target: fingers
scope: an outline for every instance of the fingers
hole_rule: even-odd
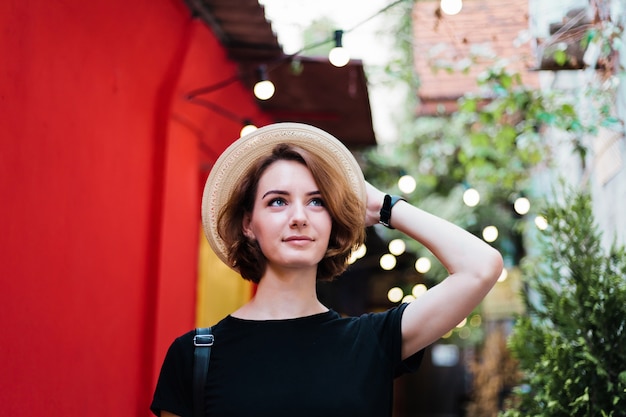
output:
[[[385,194],[372,185],[366,181],[366,192],[367,196],[366,211],[366,226],[370,226],[378,223],[380,218],[380,209],[381,209]]]

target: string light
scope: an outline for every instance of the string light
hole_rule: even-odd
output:
[[[467,188],[469,189],[466,189],[463,195],[463,202],[469,207],[475,207],[480,201],[480,195],[478,191],[476,189],[472,188]]]
[[[539,215],[535,217],[534,222],[536,226],[539,230],[546,230],[548,226],[548,222],[546,218],[543,216]]]
[[[503,269],[497,281],[499,282],[503,282],[507,279],[508,275],[508,272],[506,268],[503,268]]]
[[[415,297],[411,294],[407,294],[409,295],[405,295],[402,299],[402,302],[405,303],[410,303],[415,300]]]
[[[482,232],[483,239],[487,242],[491,243],[495,241],[498,237],[499,232],[498,231],[497,227],[491,225],[486,227],[485,227]]]
[[[393,269],[394,268],[395,268],[397,262],[395,256],[391,254],[384,254],[380,259],[379,263],[380,263],[381,268],[388,271]]]
[[[402,255],[405,251],[406,250],[406,246],[405,242],[401,239],[395,239],[391,241],[390,240],[388,247],[390,253],[396,256]]]
[[[401,191],[405,194],[409,194],[413,192],[415,190],[416,186],[416,181],[413,176],[408,175],[404,175],[399,178],[398,182],[398,186]]]
[[[530,202],[527,198],[523,197],[520,197],[515,200],[514,205],[514,210],[520,215],[524,215],[528,213],[530,209]]]
[[[459,13],[462,9],[463,3],[462,5],[462,0],[441,0],[440,5],[441,10],[445,13],[449,15],[455,15]]]
[[[421,283],[420,284],[416,284],[412,289],[412,294],[416,299],[420,297],[422,295],[427,292],[427,286]]]
[[[399,302],[404,296],[403,290],[401,288],[397,287],[393,287],[388,291],[387,296],[390,302]]]
[[[333,37],[304,47],[292,54],[284,55],[277,59],[269,63],[273,65],[268,68],[267,65],[262,65],[264,72],[264,78],[258,77],[259,81],[255,85],[253,89],[255,97],[261,100],[267,100],[273,96],[275,92],[275,85],[268,79],[268,74],[274,68],[286,61],[294,61],[305,51],[328,43],[334,40],[336,45],[338,37],[341,44],[341,38],[344,33],[348,33],[395,6],[404,2],[406,0],[397,0],[384,7],[374,14],[355,25],[348,30],[336,31]],[[192,103],[203,105],[194,98],[197,96],[219,90],[242,79],[251,77],[250,73],[245,72],[229,77],[228,79],[222,80],[211,85],[193,90],[184,97]],[[257,67],[257,76],[260,71]],[[337,31],[341,33],[341,35],[337,35]]]
[[[352,264],[355,262],[359,259],[363,258],[367,252],[367,248],[365,244],[361,244],[357,249],[352,252],[348,260],[348,264]]]
[[[268,78],[266,65],[262,65],[257,68],[258,81],[255,85],[253,89],[255,97],[261,100],[267,100],[273,96],[275,92],[275,86]]]
[[[343,30],[336,30],[334,34],[335,42],[335,47],[332,48],[329,53],[329,59],[330,63],[336,67],[342,67],[348,64],[350,60],[350,56],[348,50],[343,47],[342,42]]]
[[[257,130],[257,126],[254,125],[251,121],[247,120],[245,122],[244,120],[244,125],[241,130],[240,133],[240,137],[242,137],[256,130]]]
[[[431,262],[429,259],[424,257],[419,257],[421,258],[418,258],[415,264],[415,267],[416,271],[423,274],[428,272],[431,268]]]
[[[480,315],[476,314],[477,315],[473,315],[470,320],[470,326],[473,327],[478,327],[480,326],[482,322],[482,318]]]
[[[468,327],[464,327],[460,329],[458,334],[460,339],[468,339],[471,335],[471,331]]]

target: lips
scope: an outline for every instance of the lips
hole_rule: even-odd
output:
[[[313,239],[307,236],[303,236],[297,235],[299,236],[290,236],[284,239],[285,242],[306,242],[313,241]]]

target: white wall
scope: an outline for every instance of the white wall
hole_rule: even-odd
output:
[[[561,132],[549,131],[546,135],[546,139],[554,149],[554,168],[539,170],[537,174],[536,191],[548,197],[552,191],[551,184],[555,184],[558,178],[564,178],[572,185],[583,187],[588,185],[592,193],[595,217],[603,233],[603,243],[607,248],[615,240],[621,245],[626,245],[626,142],[623,123],[621,127],[615,130],[599,129],[599,135],[583,137],[583,142],[590,150],[583,167],[579,156],[573,152],[571,138]],[[592,70],[576,71],[542,72],[541,77],[541,85],[543,89],[555,89],[567,93],[583,114],[592,112],[594,104],[590,98],[583,93],[590,83],[598,83],[598,73]],[[550,2],[530,0],[531,22],[531,31],[536,36],[547,36],[548,25],[561,20],[564,14],[573,7],[587,6],[589,2],[582,0],[555,0]],[[622,72],[614,81],[619,83],[613,102],[615,112],[622,121],[626,120],[626,76]],[[624,15],[626,11],[620,0],[613,0],[611,6],[613,20],[625,21]],[[626,37],[624,37],[624,46],[621,56],[621,64],[626,69]]]

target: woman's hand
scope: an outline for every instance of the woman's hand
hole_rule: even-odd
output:
[[[367,196],[366,211],[366,217],[365,222],[366,226],[371,226],[375,224],[379,223],[380,217],[380,210],[381,210],[385,194],[366,181],[366,192]]]

